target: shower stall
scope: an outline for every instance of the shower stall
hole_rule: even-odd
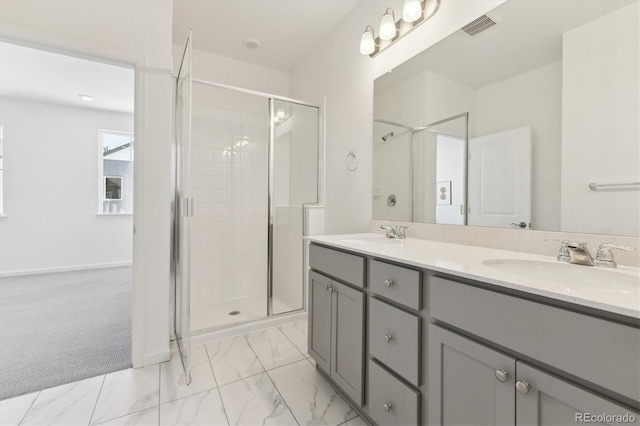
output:
[[[414,126],[374,117],[373,127],[373,218],[387,220],[464,225],[466,221],[466,197],[467,153],[469,118],[466,112],[425,125]],[[447,203],[440,202],[443,188],[448,197]]]
[[[304,245],[302,238],[305,232],[305,206],[318,202],[319,107],[303,102],[192,78],[190,35],[176,82],[175,126],[176,130],[175,152],[174,253],[174,330],[185,368],[189,372],[189,337],[223,329],[229,326],[305,309]]]

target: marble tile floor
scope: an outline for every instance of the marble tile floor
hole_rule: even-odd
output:
[[[174,350],[170,361],[140,369],[129,369],[76,382],[6,400],[0,402],[0,425],[271,425],[329,425],[362,426],[366,424],[348,404],[315,369],[315,364],[307,354],[307,321],[303,320],[191,347],[191,384],[186,386],[178,353]]]

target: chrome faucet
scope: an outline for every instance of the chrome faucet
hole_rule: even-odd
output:
[[[591,255],[587,247],[585,242],[572,242],[568,240],[544,240],[547,242],[555,242],[560,243],[560,248],[557,257],[558,261],[588,266],[616,268],[617,265],[610,250],[617,249],[627,251],[635,250],[635,247],[619,246],[607,243],[600,243],[595,260]]]
[[[406,231],[410,229],[409,227],[398,225],[396,229],[391,225],[381,225],[380,228],[384,230],[387,238],[400,239],[406,239]]]
[[[582,242],[574,242],[567,240],[558,240],[548,239],[544,242],[553,242],[560,243],[560,248],[556,259],[561,262],[590,266],[594,266],[593,258],[586,247],[586,243]]]
[[[568,250],[570,259],[569,262],[570,263],[588,266],[594,266],[593,259],[586,246],[586,242],[569,242],[567,245]]]

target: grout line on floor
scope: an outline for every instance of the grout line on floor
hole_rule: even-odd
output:
[[[109,422],[125,417],[131,416],[139,413],[145,411],[160,407],[160,405],[155,405],[153,406],[137,410],[111,418],[101,420],[101,422],[96,424],[89,423],[90,426],[99,426],[107,422]]]
[[[95,415],[95,411],[101,394],[104,384],[106,380],[106,375],[107,374],[103,375],[103,380],[101,383],[100,389],[97,395],[91,415],[88,424],[91,425],[93,420],[93,416]]]
[[[227,425],[230,425],[230,423],[227,412],[220,390],[221,385],[218,385],[218,381],[216,377],[215,372],[212,365],[211,360],[206,344],[204,344],[205,351],[214,377],[214,381],[216,382],[216,390],[218,393],[220,401],[222,405],[225,416],[226,422],[227,420]]]
[[[31,409],[42,392],[43,391],[38,391],[38,395],[36,396],[23,416],[18,423],[18,425],[21,425],[24,420]]]
[[[271,377],[268,373],[268,371],[264,366],[262,362],[257,355],[254,350],[247,338],[243,333],[243,336],[247,342],[251,350],[254,354],[256,358],[261,365],[265,371],[265,373],[282,399],[282,400],[294,419],[299,426],[301,424],[300,423],[293,412],[289,406],[289,405]]]
[[[278,326],[277,327],[281,332],[298,350],[305,358],[310,358],[306,355],[308,354],[303,353],[302,351],[280,327],[287,324],[294,324],[297,322],[301,321],[302,320],[298,320],[290,323],[286,323]]]

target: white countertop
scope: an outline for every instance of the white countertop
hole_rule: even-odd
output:
[[[389,240],[381,234],[354,234],[309,236],[304,239],[318,243],[422,268],[485,282],[499,286],[636,318],[640,318],[640,269],[628,267],[609,269],[567,264],[559,262],[553,257],[503,250],[409,238],[402,240]],[[527,274],[515,273],[498,265],[490,266],[491,263],[501,260],[539,267],[538,273]],[[598,278],[585,284],[585,277],[590,278]]]

